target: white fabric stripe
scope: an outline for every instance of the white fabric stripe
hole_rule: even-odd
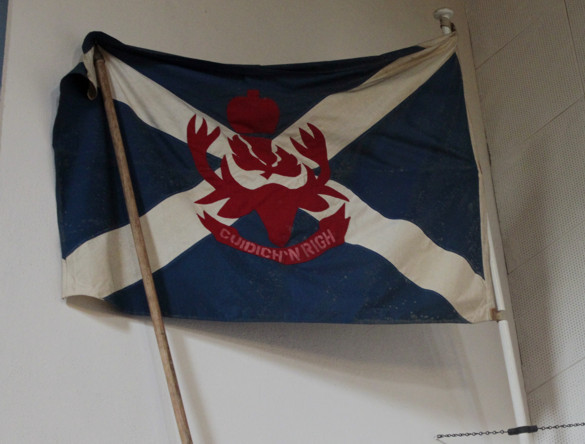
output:
[[[383,68],[361,85],[349,91],[330,95],[311,109],[285,131],[274,139],[273,143],[299,158],[300,162],[313,168],[317,166],[314,162],[301,156],[292,145],[289,139],[294,138],[300,141],[299,128],[308,129],[307,122],[316,125],[326,136],[328,157],[332,157],[372,126],[425,82],[454,53],[456,46],[455,33],[422,45],[428,48],[416,53],[399,59]],[[305,169],[300,176],[295,178],[273,175],[267,180],[258,174],[253,175],[241,170],[232,160],[228,139],[234,136],[234,132],[184,101],[147,77],[138,72],[102,49],[108,67],[115,99],[128,105],[143,122],[185,142],[187,124],[194,114],[206,120],[209,133],[218,125],[222,133],[209,149],[210,153],[220,158],[227,155],[231,172],[238,182],[253,190],[271,182],[291,188],[298,188],[306,182]],[[86,63],[93,59],[93,51],[90,51]],[[197,118],[197,126],[203,121]],[[90,81],[93,71],[89,70]]]
[[[376,252],[388,260],[406,277],[420,287],[437,292],[447,299],[460,314],[470,322],[476,322],[488,319],[490,307],[483,303],[489,296],[485,280],[479,275],[475,273],[466,259],[452,252],[443,249],[433,242],[417,225],[405,220],[386,218],[365,203],[349,189],[336,182],[329,182],[330,186],[349,198],[346,208],[346,216],[351,218],[345,239],[347,243],[359,245]],[[324,213],[311,215],[321,219],[335,213],[344,202],[336,202],[328,201],[332,204]],[[369,227],[367,231],[360,228],[365,226]]]
[[[399,59],[383,68],[361,85],[348,91],[330,95],[315,106],[281,134],[274,138],[273,144],[281,147],[297,157],[299,161],[312,168],[317,166],[314,162],[300,155],[289,141],[291,137],[300,141],[299,128],[308,129],[307,122],[317,126],[326,137],[328,158],[331,158],[371,127],[424,83],[454,53],[456,46],[455,33],[433,41],[434,45],[416,53]],[[117,101],[127,104],[143,122],[185,142],[187,124],[194,114],[207,121],[209,132],[220,126],[221,134],[207,152],[220,158],[225,156],[232,157],[228,139],[236,135],[233,131],[187,103],[163,87],[103,50],[101,50],[107,62],[114,97]],[[306,182],[306,176],[295,178],[274,175],[266,181],[258,174],[256,183],[246,178],[234,162],[230,162],[231,172],[237,180],[253,189],[268,183],[278,183],[291,188],[298,188]],[[197,127],[203,122],[200,118],[196,120]]]
[[[221,135],[208,152],[218,157],[222,157],[231,151],[226,137],[233,137],[234,132],[199,110],[190,105],[169,91],[124,63],[115,57],[106,52],[102,51],[107,64],[112,86],[112,90],[114,99],[128,105],[143,122],[168,134],[186,143],[187,125],[194,114],[206,120],[210,132],[216,127],[220,127]],[[197,128],[202,123],[201,119],[197,119]]]
[[[296,150],[291,147],[290,138],[299,139],[299,128],[308,128],[306,124],[311,123],[319,128],[326,137],[329,159],[335,155],[377,122],[418,88],[437,71],[456,50],[456,33],[432,41],[433,45],[416,53],[403,57],[388,65],[375,74],[361,85],[351,90],[330,95],[315,106],[281,134],[274,138],[275,144],[298,156]],[[231,153],[227,139],[236,133],[187,103],[158,84],[135,70],[107,52],[102,50],[111,78],[114,98],[130,106],[140,119],[149,125],[186,142],[186,132],[187,124],[194,114],[206,119],[210,131],[218,125],[223,133],[211,147],[209,152],[220,158]],[[90,81],[93,67],[86,59],[86,66],[90,72]],[[303,158],[303,162],[309,164],[308,159]]]
[[[78,295],[87,295],[103,299],[110,294],[140,280],[141,276],[134,248],[130,226],[126,225],[98,236],[87,241],[70,254],[63,262],[64,268],[63,297]],[[203,215],[202,206],[194,204],[195,200],[213,191],[212,187],[205,182],[192,189],[169,197],[140,218],[149,257],[150,264],[153,271],[160,269],[210,233],[199,221],[198,214]],[[225,201],[220,201],[210,205],[205,205],[205,211],[226,225],[231,225],[235,220],[221,218],[217,213]]]
[[[489,319],[489,307],[477,303],[486,299],[486,285],[484,280],[474,272],[465,259],[436,245],[413,223],[403,220],[387,219],[371,208],[348,189],[337,183],[331,181],[327,184],[349,197],[350,202],[332,201],[329,209],[314,216],[320,219],[332,214],[345,203],[347,216],[351,218],[345,242],[368,248],[386,258],[403,274],[418,286],[437,292],[447,299],[462,316],[471,322]],[[134,250],[129,225],[97,237],[83,244],[64,260],[64,297],[81,294],[102,298],[140,280],[140,272]],[[197,218],[195,200],[199,193],[195,188],[167,199],[141,218],[152,270],[158,270],[209,234]],[[218,217],[216,213],[223,204],[219,201],[214,208],[206,204],[205,210],[228,225],[234,221]],[[367,225],[368,230],[359,229]]]
[[[477,309],[466,301],[481,301],[485,284],[479,276],[475,275],[464,259],[437,246],[413,223],[385,219],[342,186],[328,182],[352,198],[348,208],[353,217],[346,240],[373,250],[390,259],[400,272],[421,287],[433,290],[446,297],[463,317],[471,321],[489,319],[486,313],[476,313]],[[288,137],[298,138],[298,128],[309,121],[322,130],[327,140],[330,158],[375,123],[429,78],[454,52],[455,40],[451,35],[437,40],[439,45],[399,60],[385,68],[368,80],[369,88],[359,87],[351,91],[330,96],[317,105],[282,134],[274,140],[285,149],[290,144]],[[83,244],[63,261],[64,273],[63,297],[82,294],[102,298],[141,279],[134,251],[130,229],[126,226],[94,238]],[[193,114],[205,117],[211,129],[216,125],[221,127],[224,136],[209,150],[220,158],[230,152],[226,137],[231,137],[234,133],[113,57],[106,54],[116,99],[128,104],[145,123],[186,142],[186,126]],[[206,182],[193,189],[170,197],[141,218],[153,271],[159,269],[210,233],[199,223],[196,213],[203,210],[192,203],[213,190]],[[362,235],[356,227],[358,220],[376,227],[379,235],[372,239]],[[405,239],[410,239],[417,244],[418,253],[412,255],[412,247],[407,255],[395,254],[395,245],[404,245]],[[211,206],[206,204],[205,211],[215,216],[224,202],[218,202]],[[444,275],[463,276],[452,283],[443,283]],[[346,131],[334,139],[331,135],[339,131],[339,122]],[[471,282],[471,288],[461,288],[461,282]],[[415,82],[410,82],[411,72],[415,73]],[[363,111],[363,102],[368,104],[368,112]],[[425,269],[439,270],[432,273],[424,273]],[[228,225],[235,221],[222,219]],[[337,205],[333,205],[327,213],[331,213]],[[132,91],[141,91],[139,97]],[[324,212],[319,218],[326,217]]]
[[[403,101],[430,78],[453,54],[456,48],[456,36],[438,39],[438,45],[399,59],[385,67],[361,85],[349,91],[330,95],[314,107],[275,139],[275,143],[284,148],[290,144],[289,137],[298,138],[298,128],[305,127],[307,123],[313,124],[323,132],[327,141],[328,157],[331,158],[362,134]]]

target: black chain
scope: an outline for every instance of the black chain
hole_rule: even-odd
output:
[[[505,430],[501,430],[497,431],[493,431],[473,432],[464,433],[446,434],[442,434],[436,435],[435,439],[447,438],[462,437],[477,436],[492,435],[501,434],[505,434],[508,432]]]
[[[581,422],[583,423],[564,424],[560,425],[547,426],[539,427],[538,430],[545,430],[560,429],[564,428],[581,427],[585,426],[585,422]]]
[[[526,426],[513,428],[506,430],[493,431],[473,432],[449,434],[442,434],[436,435],[435,439],[438,440],[444,438],[473,437],[477,436],[492,435],[502,434],[515,435],[525,433],[534,433],[543,430],[552,430],[576,427],[581,427],[585,426],[585,422],[577,423],[556,425],[539,427],[537,426]]]

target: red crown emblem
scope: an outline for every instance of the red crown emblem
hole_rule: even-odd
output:
[[[241,134],[271,134],[275,132],[279,118],[279,108],[275,101],[269,98],[261,98],[258,90],[247,90],[247,96],[239,96],[234,98],[228,103],[227,110],[227,118],[232,128],[237,132]]]

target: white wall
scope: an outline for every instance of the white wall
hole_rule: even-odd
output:
[[[532,421],[542,426],[562,423],[582,423],[585,419],[585,306],[585,97],[585,4],[580,0],[472,0],[467,3],[478,80],[492,162],[492,170],[523,367]],[[552,432],[538,432],[537,443],[585,443],[585,427]]]
[[[60,301],[60,258],[56,220],[51,132],[55,114],[59,80],[79,60],[81,40],[89,30],[102,30],[129,44],[221,62],[282,63],[371,55],[413,44],[440,35],[432,10],[445,5],[442,0],[286,1],[173,0],[161,1],[18,0],[10,2],[3,98],[0,158],[0,443],[172,443],[179,442],[149,322]],[[169,335],[195,443],[431,443],[436,433],[506,428],[515,425],[496,323],[473,326],[383,326],[224,324],[201,322],[170,322]],[[462,36],[461,51],[468,84],[473,87],[473,71],[463,7],[459,1],[452,2]],[[474,442],[516,442],[511,438],[478,438]],[[477,121],[477,98],[470,100]]]

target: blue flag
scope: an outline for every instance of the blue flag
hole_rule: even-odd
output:
[[[98,45],[107,65],[161,309],[166,316],[226,321],[372,323],[473,322],[488,320],[494,303],[489,277],[481,181],[469,135],[461,75],[455,52],[456,34],[387,54],[348,60],[272,66],[232,65],[196,60],[128,46],[102,33],[90,33],[83,42],[84,61],[62,80],[59,106],[53,133],[57,181],[57,201],[63,261],[63,296],[87,295],[106,300],[128,313],[147,315],[148,311],[106,120],[93,65],[93,53]]]

